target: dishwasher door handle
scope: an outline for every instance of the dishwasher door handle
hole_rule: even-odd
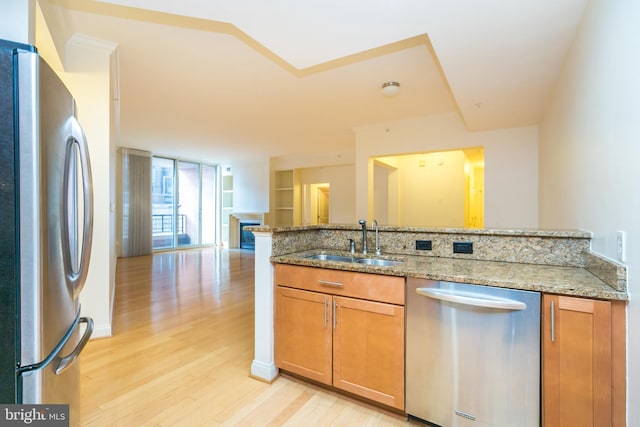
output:
[[[502,298],[493,297],[477,293],[457,293],[446,289],[430,288],[417,288],[416,293],[423,296],[431,298],[460,304],[467,305],[490,308],[508,310],[523,310],[527,307],[525,303],[520,301]]]

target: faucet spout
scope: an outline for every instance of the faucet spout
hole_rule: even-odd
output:
[[[362,228],[363,240],[363,248],[362,252],[365,256],[367,253],[367,229],[366,220],[362,219],[358,221],[360,222],[359,223]]]
[[[375,227],[375,253],[377,256],[381,255],[381,249],[379,245],[379,232],[378,223],[376,219],[375,218],[372,222],[372,227]]]

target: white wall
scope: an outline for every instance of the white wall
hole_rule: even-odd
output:
[[[581,26],[568,56],[560,79],[540,130],[540,224],[544,227],[577,227],[592,231],[594,235],[592,249],[612,259],[616,259],[616,232],[621,229],[627,233],[627,252],[628,282],[631,301],[628,306],[628,425],[635,425],[640,419],[640,351],[640,302],[635,300],[640,292],[640,222],[637,217],[640,210],[640,168],[638,164],[640,157],[640,57],[638,48],[640,37],[640,2],[633,0],[591,0],[585,11]]]
[[[305,173],[299,184],[308,184],[324,182],[330,184],[330,222],[335,223],[352,223],[357,221],[355,214],[355,171],[354,167],[355,157],[355,151],[347,151],[343,152],[320,152],[313,154],[280,156],[271,158],[270,163],[271,171],[295,169]],[[304,224],[305,219],[301,213],[300,218]],[[301,193],[299,198],[304,202]]]
[[[115,221],[115,202],[112,188],[114,179],[111,159],[114,154],[114,148],[111,136],[110,72],[111,54],[116,45],[77,36],[67,44],[65,65],[67,71],[61,72],[60,76],[75,98],[78,106],[78,118],[84,130],[88,143],[92,169],[94,209],[94,224],[92,252],[88,276],[81,298],[83,315],[92,317],[95,323],[94,337],[111,336],[111,313],[115,273],[115,245],[113,225]]]
[[[530,228],[538,226],[538,186],[538,170],[537,158],[538,130],[535,126],[479,132],[469,132],[456,112],[437,116],[425,117],[356,128],[356,212],[358,216],[366,218],[369,212],[373,211],[372,198],[373,157],[409,153],[415,153],[476,147],[484,147],[485,163],[485,228],[498,227]]]
[[[329,217],[331,223],[346,223],[350,224],[358,222],[355,216],[355,205],[353,195],[355,191],[355,169],[354,165],[341,165],[337,166],[308,168],[299,169],[299,174],[301,187],[306,184],[308,189],[312,183],[329,183],[330,187],[330,196]],[[304,221],[304,217],[302,222],[309,223],[311,221]]]
[[[463,228],[465,217],[465,156],[462,150],[455,150],[421,155],[402,155],[381,159],[397,169],[398,178],[396,183],[397,189],[397,219],[393,224],[409,226]],[[387,177],[383,177],[383,182],[379,183],[375,181],[376,169],[380,173],[380,168],[374,163],[374,213],[377,202],[376,197],[379,192],[378,187],[388,181]],[[374,215],[381,224],[385,223]]]
[[[509,129],[499,132],[503,138],[497,138],[485,146],[485,153],[484,222],[485,228],[506,227],[534,228],[538,226],[538,144],[533,142],[538,140],[537,128],[524,128],[531,131],[531,134],[521,138],[516,135],[519,129]]]
[[[2,0],[0,19],[0,39],[8,40],[28,44],[35,44],[35,16],[36,0]]]
[[[374,179],[374,196],[373,216],[380,225],[394,224],[398,224],[399,218],[397,211],[397,193],[398,183],[392,177],[398,173],[396,168],[377,161],[374,164],[373,180]],[[355,167],[354,169],[354,187],[355,185]]]
[[[233,176],[233,211],[240,213],[264,213],[269,212],[269,158],[261,160],[253,160],[245,162],[236,162],[231,165],[231,172]]]
[[[327,152],[321,151],[316,153],[303,155],[295,154],[284,156],[280,156],[271,158],[271,166],[272,170],[284,170],[317,167],[355,164],[355,151],[333,152]]]
[[[285,156],[271,159],[272,170],[298,169],[310,167],[319,167],[355,163],[355,186],[349,200],[355,200],[355,210],[353,214],[345,212],[343,216],[351,222],[348,217],[373,219],[373,178],[374,174],[373,157],[387,156],[478,147],[485,147],[485,213],[484,224],[486,228],[497,227],[534,228],[538,226],[538,127],[534,126],[481,132],[469,132],[456,112],[437,116],[424,117],[356,128],[356,152],[324,153],[317,156]],[[390,223],[397,223],[400,208],[389,205],[394,211],[388,213]]]

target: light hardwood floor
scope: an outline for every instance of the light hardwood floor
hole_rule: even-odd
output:
[[[406,421],[404,417],[286,376],[281,376],[271,385],[248,377],[253,356],[254,255],[248,251],[209,248],[200,250],[180,251],[118,260],[113,337],[90,341],[83,353],[81,363],[81,425],[86,426],[317,426],[401,426],[415,423]]]

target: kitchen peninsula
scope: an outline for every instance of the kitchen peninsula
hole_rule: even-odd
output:
[[[267,381],[273,381],[279,373],[274,358],[274,264],[282,264],[406,278],[415,278],[535,291],[540,292],[546,299],[564,298],[611,302],[612,324],[624,331],[624,305],[628,298],[625,266],[591,252],[591,233],[578,230],[522,230],[436,229],[384,226],[379,228],[378,243],[382,252],[379,256],[373,255],[375,246],[375,231],[369,228],[367,236],[369,251],[366,255],[362,254],[363,234],[358,224],[271,228],[267,227],[252,227],[256,239],[255,314],[255,357],[251,369],[251,376]],[[613,358],[618,357],[624,348],[624,333],[615,332],[612,338]],[[624,406],[624,395],[611,398],[613,408],[604,414],[604,418],[623,412],[618,405]],[[624,374],[614,370],[612,382],[618,386],[620,381],[624,382]],[[401,261],[397,263],[356,262],[359,259]],[[355,253],[350,252],[350,240],[355,242]],[[351,258],[355,262],[344,262]]]

